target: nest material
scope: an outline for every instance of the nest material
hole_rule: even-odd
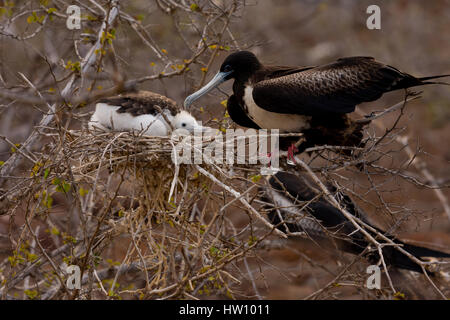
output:
[[[217,296],[234,296],[233,285],[240,282],[228,270],[229,264],[235,264],[241,259],[252,255],[251,251],[257,244],[278,231],[245,200],[256,192],[249,176],[259,175],[260,165],[245,165],[233,166],[234,174],[230,172],[228,165],[204,164],[176,165],[172,160],[173,148],[177,141],[170,137],[159,137],[141,136],[126,132],[114,133],[91,133],[84,131],[69,131],[67,136],[68,146],[54,158],[44,163],[52,163],[52,168],[46,180],[50,181],[56,177],[62,181],[68,181],[70,176],[73,188],[89,190],[88,194],[81,197],[82,219],[86,221],[73,229],[71,234],[79,240],[72,250],[75,254],[72,263],[83,264],[87,241],[81,240],[86,234],[94,240],[92,247],[94,256],[103,256],[118,246],[128,243],[127,254],[118,260],[125,266],[138,266],[140,278],[145,281],[146,285],[132,292],[148,298],[201,296],[213,293]],[[243,228],[237,226],[227,209],[234,207],[244,207],[253,223]],[[212,141],[205,140],[192,146],[202,153]],[[46,193],[50,194],[55,187],[51,185]],[[89,257],[88,265],[94,262]]]
[[[225,145],[231,141],[215,141],[215,135],[208,135],[198,140],[191,136],[181,135],[157,137],[140,135],[132,132],[124,132],[108,133],[96,130],[95,132],[75,131],[70,131],[69,135],[72,140],[69,146],[69,157],[74,163],[73,169],[77,172],[85,174],[106,166],[116,169],[122,166],[133,166],[150,170],[154,169],[158,170],[164,167],[176,165],[177,163],[183,163],[179,157],[182,152],[179,148],[186,146],[191,150],[191,163],[206,167],[213,166],[215,171],[221,171],[221,167],[228,170],[232,165],[234,169],[243,169],[257,173],[266,164],[258,162],[249,164],[249,156],[248,152],[249,136],[234,136],[232,143],[236,146],[243,143],[246,147],[246,158],[238,164],[228,164],[225,158],[221,164],[214,161],[214,152],[210,151],[217,147],[222,150],[225,156]],[[287,136],[299,136],[303,134],[280,134],[280,137]],[[236,150],[234,150],[234,160],[238,157]],[[257,157],[261,159],[262,154]],[[203,160],[198,163],[198,159]]]
[[[114,133],[86,134],[82,132],[72,131],[71,136],[75,138],[70,144],[70,149],[73,150],[71,157],[75,162],[74,169],[82,173],[87,173],[104,166],[109,166],[111,169],[130,165],[147,168],[161,169],[163,167],[172,162],[171,157],[173,145],[172,146],[170,137],[163,137],[141,136],[126,132]]]
[[[70,215],[79,210],[80,221],[73,223],[62,240],[77,239],[54,251],[63,252],[66,260],[62,261],[61,257],[50,254],[55,265],[66,263],[97,268],[98,257],[102,257],[103,261],[113,260],[115,264],[112,287],[120,281],[120,270],[132,270],[140,282],[135,282],[135,290],[124,289],[122,285],[112,291],[117,295],[129,294],[141,298],[187,298],[209,296],[213,293],[215,297],[239,297],[235,284],[239,284],[239,261],[253,255],[253,249],[274,234],[281,237],[286,236],[269,223],[258,206],[257,186],[265,182],[260,173],[261,164],[242,164],[234,165],[210,163],[176,165],[172,158],[174,146],[181,141],[168,137],[148,137],[125,132],[115,133],[76,131],[68,131],[62,140],[60,134],[50,135],[54,140],[48,143],[43,151],[41,160],[35,164],[21,197],[35,208],[28,215],[29,222],[41,222],[40,217],[47,217],[44,222],[52,229],[56,213],[48,198],[66,195],[67,207],[74,206],[77,210],[64,211],[61,219],[73,219]],[[327,168],[347,167],[350,163],[344,156],[338,154],[340,147],[323,146],[312,148],[322,156],[335,155],[325,159]],[[212,139],[193,143],[193,149],[204,155]],[[17,240],[18,249],[24,243],[33,241],[32,232],[23,232]],[[102,262],[98,275],[107,275],[112,266]],[[39,266],[39,272],[49,272],[48,261],[43,259],[43,264]],[[51,297],[62,289],[56,287],[43,295]],[[111,259],[111,252],[117,252],[119,247],[122,253]],[[310,168],[316,171],[324,170],[322,166]],[[359,150],[362,158],[368,146],[363,150]],[[235,137],[235,146],[241,137]],[[242,225],[242,216],[247,222]],[[290,170],[300,170],[294,166]]]

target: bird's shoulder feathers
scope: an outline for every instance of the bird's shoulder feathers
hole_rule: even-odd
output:
[[[173,116],[180,110],[175,101],[165,96],[155,93],[147,91],[138,91],[138,92],[120,95],[99,100],[98,102],[120,107],[117,111],[119,113],[128,113],[134,116],[138,116],[148,114],[154,115],[160,112],[156,106],[157,106],[162,110],[168,110]]]

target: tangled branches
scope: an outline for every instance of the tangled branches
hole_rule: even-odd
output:
[[[57,1],[47,4],[18,3],[9,18],[3,18],[0,32],[3,40],[15,44],[22,40],[31,46],[32,40],[47,36],[62,42],[60,47],[53,40],[31,50],[35,55],[34,72],[21,71],[18,77],[0,77],[0,119],[5,129],[15,106],[34,111],[33,126],[28,125],[24,139],[11,135],[0,136],[8,151],[0,168],[0,296],[4,299],[142,299],[265,298],[276,284],[268,279],[275,273],[289,279],[303,277],[317,281],[318,286],[298,295],[294,298],[335,298],[347,288],[354,288],[359,297],[371,299],[381,298],[448,297],[448,286],[443,279],[431,278],[425,270],[446,271],[444,262],[415,260],[424,270],[424,275],[400,274],[386,266],[381,249],[388,246],[409,254],[387,236],[420,227],[444,213],[450,218],[450,209],[445,194],[446,182],[433,177],[419,145],[415,146],[407,131],[407,105],[416,97],[408,95],[398,104],[357,120],[367,124],[364,147],[315,146],[298,156],[296,164],[288,164],[282,154],[279,169],[296,174],[304,173],[316,182],[319,195],[344,214],[380,255],[385,285],[379,290],[372,291],[365,286],[367,262],[360,256],[355,257],[335,252],[323,258],[315,254],[324,251],[320,245],[310,250],[302,239],[311,244],[308,234],[284,232],[267,219],[260,190],[268,186],[268,177],[260,173],[267,164],[195,163],[186,164],[174,162],[174,148],[179,142],[170,137],[149,137],[127,132],[90,132],[83,127],[90,114],[85,107],[100,98],[149,84],[164,92],[170,79],[174,99],[185,98],[187,91],[203,85],[220,52],[246,47],[230,28],[243,12],[245,1],[224,1],[220,6],[214,1],[193,2],[157,0],[149,10],[149,21],[138,14],[145,9],[132,2],[127,6],[114,1],[77,1],[83,9],[82,24],[87,27],[67,39],[65,1]],[[338,193],[346,194],[367,212],[376,225],[388,226],[386,234],[373,229],[366,221],[349,213]],[[437,198],[441,207],[434,211],[411,206],[406,193],[416,190]],[[198,113],[221,132],[235,127],[223,109],[209,113],[201,108]],[[302,261],[291,269],[275,263],[277,253],[285,250]],[[69,266],[78,266],[80,273],[79,288],[71,287]],[[191,147],[204,157],[211,139]],[[15,27],[31,16],[36,18],[22,34]],[[424,284],[431,289],[420,297],[415,288]],[[333,185],[337,192],[331,193],[326,185]],[[165,37],[165,28],[170,29],[170,37]]]
[[[1,196],[11,221],[24,218],[24,228],[11,223],[10,240],[16,249],[2,264],[7,280],[1,291],[5,298],[11,298],[10,292],[20,283],[30,277],[42,279],[35,287],[35,291],[25,288],[27,296],[36,293],[41,298],[95,298],[110,297],[163,298],[197,298],[207,295],[240,297],[239,286],[250,271],[242,269],[241,264],[265,248],[269,248],[287,236],[268,221],[261,210],[258,190],[267,180],[260,175],[261,165],[176,164],[173,160],[174,146],[173,137],[149,137],[126,132],[116,133],[89,132],[85,130],[65,132],[63,145],[57,130],[48,130],[46,148],[33,155],[35,162],[30,174]],[[308,150],[313,153],[308,164],[298,157],[296,166],[289,165],[282,159],[281,164],[285,171],[296,172],[304,171],[318,184],[327,200],[342,212],[368,239],[380,253],[384,245],[367,232],[373,232],[421,265],[426,278],[441,296],[445,295],[427,274],[424,268],[437,263],[418,260],[381,233],[345,210],[339,199],[332,196],[320,180],[331,181],[339,191],[344,191],[364,202],[360,186],[351,189],[345,176],[345,171],[366,176],[374,190],[380,197],[381,207],[386,213],[398,216],[384,200],[381,189],[374,183],[376,176],[388,172],[390,178],[396,173],[399,178],[421,187],[435,188],[403,174],[402,169],[386,168],[382,165],[384,158],[400,151],[383,152],[382,140],[395,138],[397,128],[391,128],[389,132],[379,137],[369,137],[364,148],[355,148],[353,158],[340,154],[340,147],[326,146]],[[66,286],[67,268],[70,264],[80,266],[82,289],[73,293]],[[386,265],[382,259],[392,296],[397,293]],[[201,141],[200,145],[192,145],[204,153],[210,141]],[[239,222],[241,213],[246,213],[248,221],[243,227]],[[349,265],[335,278],[334,283],[344,275]],[[331,283],[311,296],[321,295]],[[286,233],[291,238],[299,235]]]

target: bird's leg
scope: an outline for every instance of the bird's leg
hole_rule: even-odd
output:
[[[270,159],[272,159],[272,155],[273,153],[272,152],[268,152],[267,155],[268,159],[269,157],[269,161],[267,165],[269,168],[271,165],[272,160]]]
[[[287,155],[287,163],[290,165],[294,165],[296,164],[295,155],[304,152],[305,150],[309,145],[304,135],[302,135],[297,141],[292,143],[288,148]]]
[[[295,152],[296,153],[299,151],[295,143],[292,143],[288,148],[287,160],[288,164],[296,164],[295,156]]]

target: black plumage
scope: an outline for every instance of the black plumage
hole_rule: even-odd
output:
[[[298,176],[285,172],[280,171],[269,179],[270,186],[263,189],[262,200],[269,204],[265,207],[269,211],[268,218],[280,230],[284,232],[304,232],[312,239],[319,242],[332,242],[342,251],[354,254],[361,254],[370,244],[363,234],[345,217],[343,213],[324,199],[317,185],[305,175]],[[328,190],[340,201],[341,206],[354,216],[360,219],[382,234],[399,244],[408,252],[419,260],[423,257],[450,258],[450,254],[435,250],[404,243],[394,237],[371,225],[367,216],[348,196],[336,190],[333,186],[327,185]],[[382,250],[386,265],[418,272],[423,272],[421,267],[407,256],[391,246],[385,246]],[[373,246],[371,250],[366,250],[365,257],[373,264],[378,263],[380,259],[378,252]],[[381,243],[385,243],[373,231],[367,231]]]
[[[388,65],[381,63],[370,57],[355,57],[343,58],[326,65],[309,67],[268,66],[261,64],[253,53],[246,51],[239,51],[228,56],[223,63],[219,72],[211,82],[185,100],[185,106],[189,106],[196,99],[224,81],[234,79],[233,94],[229,97],[227,107],[231,119],[241,126],[266,129],[278,129],[282,132],[303,132],[306,140],[299,149],[299,153],[310,146],[326,144],[348,146],[359,146],[363,137],[363,124],[352,121],[347,115],[355,110],[356,105],[378,99],[386,92],[428,84],[438,83],[429,80],[450,75],[445,75],[417,78]]]
[[[154,106],[158,106],[162,110],[166,110],[173,116],[178,113],[180,109],[175,101],[165,96],[149,91],[138,91],[101,99],[96,103],[105,103],[112,106],[121,106],[116,112],[121,113],[128,113],[134,116],[147,115],[145,114],[155,115],[161,112]]]
[[[313,116],[320,116],[326,113],[335,113],[339,114],[353,112],[357,104],[364,102],[373,101],[381,97],[384,92],[426,84],[422,80],[402,72],[395,68],[378,62],[370,57],[351,57],[339,59],[335,62],[326,65],[304,69],[282,76],[273,76],[269,68],[256,71],[255,79],[249,79],[253,86],[253,97],[257,105],[266,110],[289,114],[297,114]],[[269,78],[267,76],[269,70]]]

